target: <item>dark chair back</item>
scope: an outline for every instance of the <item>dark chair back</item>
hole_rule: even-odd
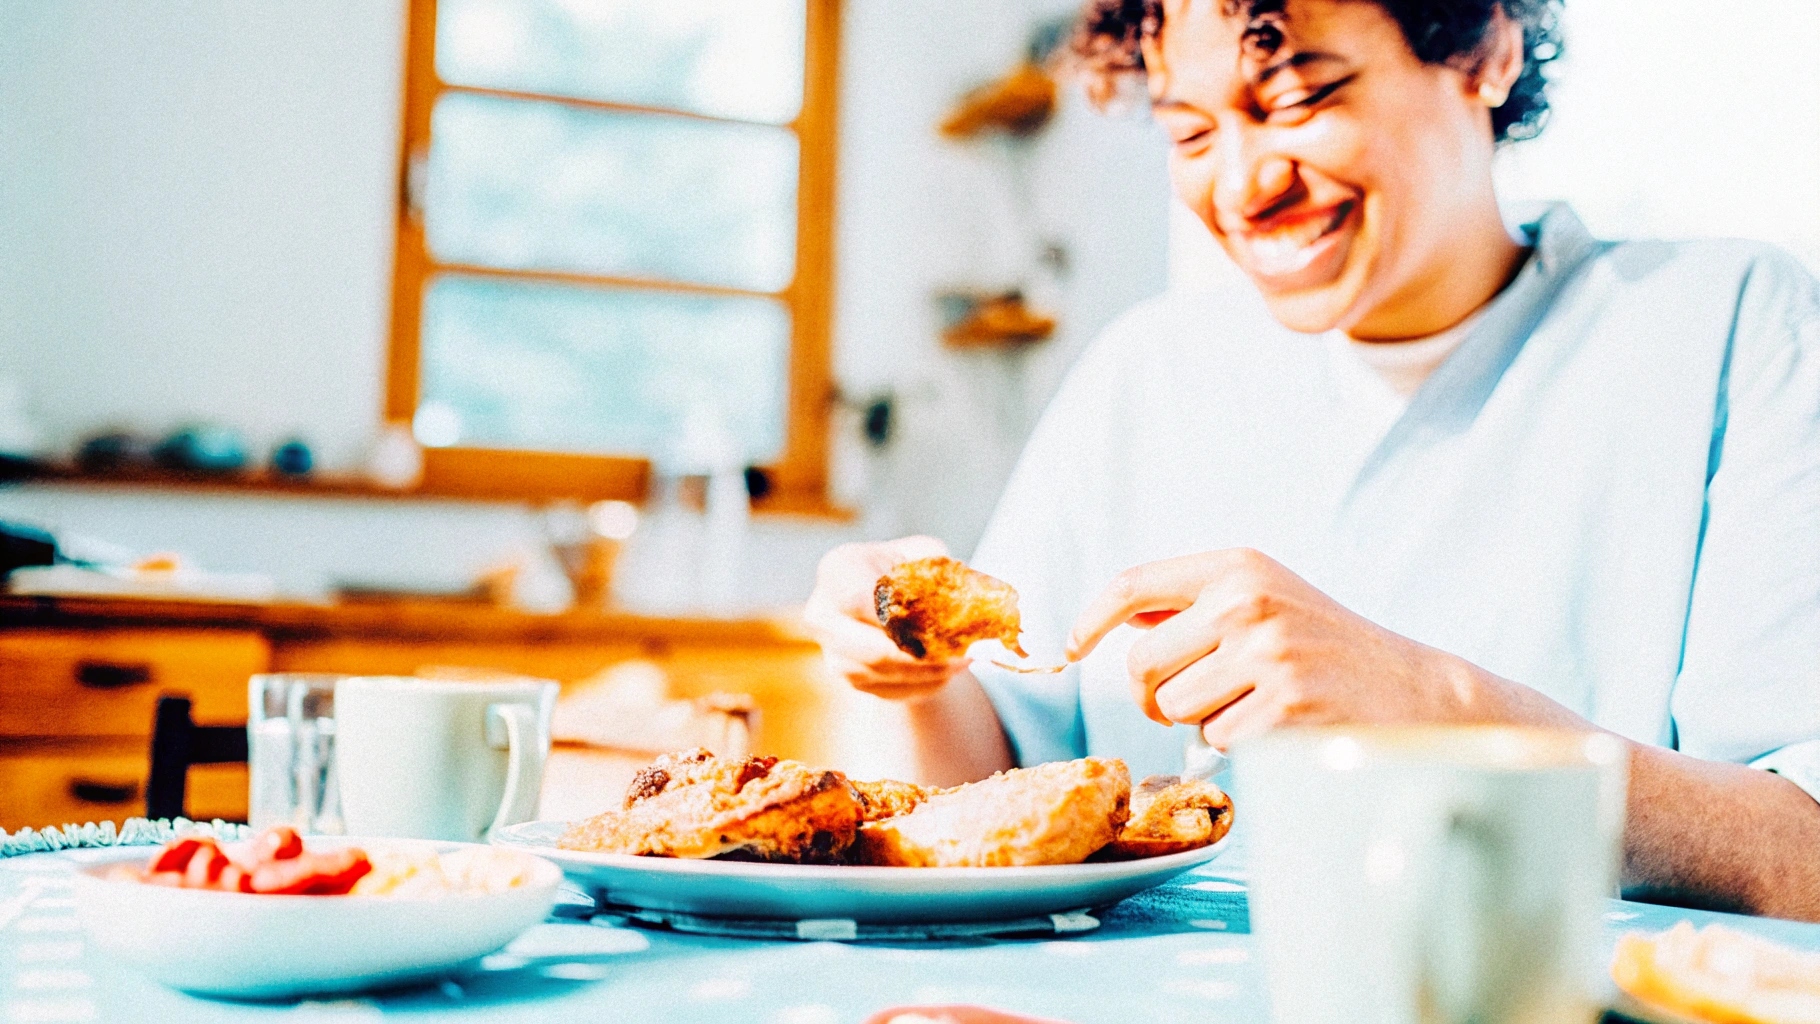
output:
[[[198,726],[193,722],[190,699],[183,696],[160,696],[157,706],[151,742],[149,776],[146,791],[146,816],[154,820],[184,816],[188,767],[198,764],[245,763],[248,759],[249,750],[246,726]]]

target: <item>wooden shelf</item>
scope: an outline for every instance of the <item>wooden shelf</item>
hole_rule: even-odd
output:
[[[310,497],[385,499],[441,499],[520,504],[556,501],[642,500],[648,487],[650,465],[639,458],[451,448],[426,450],[422,481],[407,489],[387,488],[359,474],[323,472],[294,477],[263,470],[218,473],[151,468],[91,471],[67,464],[51,464],[11,481],[17,484],[44,484],[107,488]]]
[[[9,482],[16,485],[55,485],[111,489],[331,498],[452,500],[509,504],[534,504],[551,501],[591,501],[617,497],[641,500],[647,487],[646,466],[639,460],[612,460],[637,466],[607,466],[610,478],[538,473],[536,479],[527,479],[504,472],[488,474],[456,462],[453,472],[431,460],[423,484],[407,490],[388,489],[355,474],[318,473],[299,478],[267,472],[209,473],[146,469],[94,473],[57,465]],[[754,514],[782,515],[847,523],[857,518],[853,510],[833,505],[817,490],[781,489],[753,502]]]
[[[713,618],[709,617],[670,618],[607,610],[538,614],[509,608],[452,601],[421,601],[330,603],[287,602],[246,603],[107,597],[77,597],[0,594],[0,627],[174,627],[257,630],[279,641],[331,636],[531,644],[621,642],[813,645],[793,611],[785,610],[768,617]]]
[[[287,476],[264,471],[223,473],[188,472],[158,469],[137,469],[103,472],[90,472],[70,467],[54,467],[14,482],[21,484],[58,484],[110,488],[339,497],[411,497],[417,492],[385,489],[360,476],[322,473],[299,477]]]

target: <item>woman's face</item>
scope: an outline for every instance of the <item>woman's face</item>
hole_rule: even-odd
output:
[[[1162,31],[1144,47],[1154,115],[1172,139],[1171,174],[1175,189],[1262,293],[1277,319],[1297,331],[1346,330],[1360,336],[1391,336],[1408,317],[1399,309],[1433,292],[1455,258],[1460,224],[1490,199],[1492,142],[1488,109],[1467,72],[1420,62],[1387,12],[1367,0],[1288,0],[1282,13],[1251,18],[1226,14],[1222,0],[1167,0]]]

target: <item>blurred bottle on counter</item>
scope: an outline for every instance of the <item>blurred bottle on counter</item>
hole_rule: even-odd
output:
[[[44,436],[30,414],[28,399],[23,381],[16,377],[0,373],[0,455],[24,459],[44,455]]]
[[[628,569],[628,601],[639,611],[648,614],[687,614],[697,609],[695,568],[701,552],[702,515],[685,500],[683,479],[660,469],[653,476],[641,526]]]
[[[723,417],[711,406],[697,405],[687,417],[677,449],[677,464],[691,475],[704,477],[702,509],[702,542],[696,565],[696,602],[702,611],[718,614],[734,613],[740,606],[740,582],[750,518],[750,504],[742,446],[727,427]]]
[[[424,469],[424,454],[409,424],[394,422],[386,425],[376,440],[367,460],[366,474],[375,484],[388,489],[403,491],[415,488],[422,480]]]
[[[741,610],[741,578],[750,512],[742,446],[726,427],[723,417],[712,407],[697,407],[688,414],[675,443],[658,459],[644,523],[639,532],[629,599],[642,610],[657,614],[733,614]]]

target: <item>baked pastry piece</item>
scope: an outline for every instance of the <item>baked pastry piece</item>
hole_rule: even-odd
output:
[[[973,642],[994,638],[1020,657],[1027,657],[1018,640],[1021,631],[1016,592],[1011,586],[951,558],[937,557],[902,563],[880,578],[875,588],[876,615],[886,632],[901,650],[923,660],[947,660],[962,657]]]
[[[1118,759],[1086,758],[1003,772],[981,781],[930,794],[909,812],[863,825],[854,855],[859,862],[875,865],[915,867],[981,866],[1023,866],[1079,863],[1114,840],[1128,813],[1130,782],[1126,766]]]
[[[1684,920],[1667,931],[1651,935],[1632,931],[1618,939],[1610,973],[1620,989],[1648,1006],[1694,1020],[1744,1024],[1809,1024],[1820,1021],[1820,954],[1799,950],[1717,924],[1698,929]]]
[[[862,823],[882,820],[911,812],[930,796],[942,790],[894,780],[883,779],[875,781],[849,780],[860,802]]]
[[[1115,840],[1099,853],[1097,859],[1129,860],[1175,853],[1211,845],[1228,833],[1232,822],[1232,803],[1227,794],[1210,782],[1161,775],[1148,777],[1132,789],[1129,817]]]
[[[627,792],[623,807],[571,825],[557,843],[563,849],[682,858],[708,858],[732,854],[758,860],[804,862],[832,861],[845,853],[854,841],[861,813],[859,800],[843,774],[769,757],[718,758],[703,749],[663,756],[639,772]]]

